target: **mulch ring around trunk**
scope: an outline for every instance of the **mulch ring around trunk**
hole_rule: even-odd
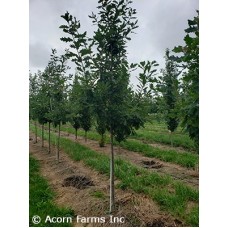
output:
[[[156,162],[152,160],[148,161],[142,161],[143,167],[146,168],[150,169],[151,168],[157,169],[163,167],[163,164],[162,164],[158,162]]]
[[[94,183],[88,178],[84,176],[83,176],[74,175],[69,177],[65,179],[64,180],[62,185],[63,187],[67,187],[71,186],[79,189],[84,189],[91,186],[94,186]]]

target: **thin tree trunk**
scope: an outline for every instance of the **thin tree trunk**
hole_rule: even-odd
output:
[[[37,143],[37,122],[35,120],[35,143]]]
[[[114,188],[114,158],[113,141],[113,133],[111,129],[111,146],[110,163],[110,212],[111,214],[114,210],[115,199]]]
[[[103,135],[102,133],[102,140],[101,138],[102,142],[102,145],[100,146],[104,147],[105,145],[104,133]]]
[[[48,122],[48,126],[49,136],[48,142],[49,140],[49,147],[48,151],[49,155],[51,152],[50,139],[50,122]]]
[[[44,124],[42,124],[42,147],[44,147]]]
[[[85,142],[87,142],[87,131],[85,131]]]
[[[57,144],[57,160],[59,163],[59,152],[60,138],[60,125],[62,124],[59,123],[58,135]]]
[[[171,147],[173,147],[173,132],[170,132],[170,135]]]
[[[75,142],[77,139],[77,128],[75,128]]]

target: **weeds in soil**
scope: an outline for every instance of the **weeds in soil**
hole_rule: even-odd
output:
[[[90,195],[96,198],[103,199],[107,198],[106,197],[105,194],[101,191],[97,190],[97,191],[90,192],[92,193]]]
[[[48,185],[47,181],[39,174],[39,164],[37,160],[30,156],[29,161],[29,226],[46,227],[55,227],[57,226],[62,227],[66,226],[69,227],[73,224],[69,223],[48,223],[50,222],[45,223],[46,216],[48,215],[51,217],[73,217],[74,214],[72,210],[65,208],[60,208],[54,204],[53,200],[54,196],[54,192],[52,191]],[[41,221],[40,223],[36,225],[32,222],[32,218],[35,214],[41,217]]]

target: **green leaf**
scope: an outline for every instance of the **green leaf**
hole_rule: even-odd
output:
[[[193,42],[194,39],[192,38],[187,34],[184,39],[184,40],[188,46],[189,45]]]
[[[173,52],[178,53],[183,51],[183,47],[181,46],[176,46],[173,50]]]
[[[68,29],[68,26],[66,25],[62,25],[58,27],[61,29]]]
[[[92,52],[91,50],[87,49],[82,49],[80,52],[82,56],[89,54],[93,53]]]
[[[71,38],[67,37],[64,37],[60,38],[61,41],[66,42],[72,42],[73,40]]]

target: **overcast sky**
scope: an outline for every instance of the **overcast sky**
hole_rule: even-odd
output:
[[[139,28],[135,30],[136,34],[131,35],[132,39],[128,45],[128,61],[134,63],[145,60],[156,60],[159,64],[161,69],[164,65],[164,58],[165,49],[168,48],[172,49],[174,46],[183,44],[183,38],[185,35],[184,29],[187,29],[187,20],[193,18],[196,14],[196,10],[199,9],[199,0],[133,0],[132,7],[137,10],[137,15]],[[30,59],[29,63],[31,72],[34,73],[38,70],[44,70],[49,60],[52,48],[56,48],[59,53],[63,53],[64,49],[68,46],[59,39],[65,35],[58,26],[65,23],[64,19],[60,17],[62,15],[67,11],[81,21],[82,29],[92,35],[95,26],[93,26],[91,20],[88,16],[93,12],[97,12],[97,0],[30,0],[29,11],[29,24],[30,42],[29,46],[30,50]],[[132,84],[135,80],[132,76]]]

